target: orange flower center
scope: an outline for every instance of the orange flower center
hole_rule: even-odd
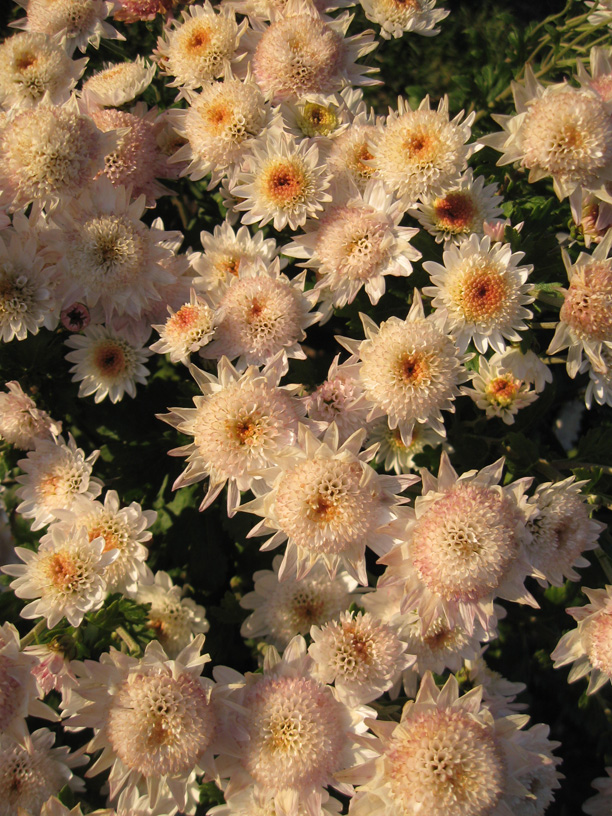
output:
[[[429,367],[425,358],[417,353],[406,353],[399,359],[399,373],[401,378],[405,384],[417,386],[428,379],[429,371]]]
[[[460,304],[466,319],[473,322],[490,320],[498,315],[504,306],[507,295],[507,287],[503,278],[496,270],[486,267],[473,270],[464,278],[460,300]]]
[[[70,555],[61,551],[52,555],[47,566],[47,572],[50,582],[56,587],[62,589],[70,589],[79,577],[79,569]]]
[[[126,367],[126,361],[124,351],[118,344],[111,340],[102,343],[96,348],[94,356],[94,363],[100,373],[106,376],[116,376],[124,372]]]
[[[434,206],[435,217],[438,224],[442,229],[454,232],[462,232],[470,229],[476,214],[476,208],[472,199],[468,193],[460,192],[454,192],[449,194],[442,198],[436,199]]]
[[[288,161],[283,161],[275,164],[270,170],[266,179],[265,188],[270,199],[275,203],[282,206],[291,204],[297,202],[302,196],[304,191],[306,179],[303,169]]]

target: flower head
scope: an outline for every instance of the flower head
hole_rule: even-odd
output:
[[[425,36],[433,36],[439,33],[440,29],[436,27],[438,23],[447,17],[450,12],[445,9],[435,9],[436,0],[360,0],[367,19],[381,26],[380,34],[384,39],[400,38],[407,32],[413,32]]]
[[[519,410],[534,402],[537,398],[536,392],[529,389],[528,385],[514,375],[511,370],[507,369],[504,362],[504,355],[496,354],[489,360],[481,356],[479,360],[479,370],[471,374],[472,388],[462,387],[462,392],[471,397],[478,407],[485,411],[487,417],[500,417],[505,424],[510,425],[514,423],[514,419]]]
[[[19,26],[29,31],[42,33],[51,36],[57,35],[68,40],[69,48],[78,47],[83,53],[89,44],[98,49],[101,37],[124,40],[123,36],[108,23],[104,21],[113,8],[113,2],[109,0],[16,0],[27,9],[27,18],[18,21]]]
[[[337,355],[330,366],[326,380],[304,399],[308,416],[325,429],[333,422],[337,427],[342,443],[365,425],[369,407],[365,400],[359,379],[359,366],[353,363],[339,364],[339,355]]]
[[[371,424],[368,430],[368,443],[380,445],[375,457],[375,462],[382,463],[385,471],[393,471],[397,474],[409,472],[416,469],[414,457],[422,453],[426,446],[437,447],[442,441],[440,435],[425,425],[415,423],[407,444],[403,440],[399,428],[391,429],[386,418],[381,418]]]
[[[129,61],[113,64],[108,64],[101,70],[91,76],[83,83],[82,90],[83,95],[94,103],[101,106],[118,107],[131,101],[145,90],[152,80],[156,70],[155,65],[147,65],[142,57],[137,57],[135,61]]]
[[[40,439],[52,439],[61,433],[62,424],[52,419],[44,410],[37,408],[33,399],[25,394],[19,383],[15,381],[6,382],[7,392],[0,392],[0,437],[21,450],[29,450],[35,447],[36,441]]]
[[[193,288],[190,293],[190,301],[175,311],[168,307],[170,314],[164,325],[155,325],[151,327],[160,333],[160,339],[150,346],[151,350],[161,354],[168,353],[172,362],[187,362],[191,353],[197,351],[207,344],[213,337],[215,326],[215,319],[214,312],[203,298],[197,295]]]

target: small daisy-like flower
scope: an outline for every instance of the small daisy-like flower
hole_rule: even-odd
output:
[[[407,276],[412,273],[412,261],[418,260],[422,254],[409,243],[418,230],[399,226],[404,214],[404,206],[385,191],[381,182],[368,184],[362,196],[351,198],[346,204],[329,208],[319,222],[311,222],[304,236],[297,236],[292,243],[283,248],[284,254],[306,260],[300,265],[316,269],[318,278],[315,288],[321,298],[335,308],[342,307],[353,301],[363,286],[372,304],[376,304],[385,291],[385,275]]]
[[[372,147],[373,158],[370,162],[388,189],[412,206],[420,196],[431,196],[446,189],[459,180],[460,175],[466,168],[467,161],[474,149],[466,144],[470,136],[474,114],[470,114],[461,125],[462,112],[450,121],[447,96],[440,101],[437,110],[430,110],[430,97],[426,97],[416,110],[412,110],[404,99],[399,98],[397,112],[391,109],[385,125],[379,125],[380,136]]]
[[[437,195],[427,196],[411,213],[427,231],[434,236],[436,242],[449,241],[459,243],[473,233],[484,234],[484,223],[496,218],[502,213],[500,205],[502,199],[497,193],[497,186],[493,184],[485,186],[485,180],[482,175],[474,179],[472,169],[468,168],[465,174],[458,180],[457,184]]]
[[[309,573],[299,581],[291,578],[279,581],[278,573],[283,559],[278,555],[273,559],[272,570],[261,570],[254,573],[254,591],[244,594],[239,603],[244,608],[254,610],[241,625],[241,635],[246,638],[261,638],[278,649],[283,650],[295,635],[308,635],[312,626],[321,626],[337,617],[350,606],[355,597],[354,593],[358,583],[345,571],[339,571],[332,580],[322,563],[317,563]]]
[[[542,392],[545,388],[547,383],[552,383],[553,377],[551,369],[533,351],[529,350],[522,352],[520,348],[510,348],[502,355],[494,354],[491,360],[495,359],[503,362],[504,368],[509,371],[516,377],[526,383],[534,386],[534,390],[538,393]]]
[[[346,88],[340,94],[342,102],[338,103],[335,99],[327,105],[327,100],[315,94],[307,96],[295,102],[285,102],[281,104],[280,110],[285,130],[299,140],[308,139],[316,139],[322,145],[335,138],[346,129],[357,111],[361,109],[363,95],[360,89]]]
[[[405,321],[394,316],[377,327],[366,315],[361,315],[366,339],[361,342],[343,338],[338,339],[355,357],[361,357],[360,377],[362,388],[371,406],[368,421],[387,414],[390,429],[399,428],[403,443],[409,445],[415,423],[428,424],[442,436],[446,436],[441,410],[454,411],[453,400],[460,392],[457,385],[468,378],[461,365],[462,361],[454,340],[439,328],[433,315],[426,318],[419,292],[415,290],[413,304]]]
[[[473,388],[462,387],[462,393],[469,395],[479,408],[485,411],[487,417],[499,417],[505,424],[510,425],[514,423],[515,417],[519,410],[534,402],[537,398],[537,393],[529,389],[529,385],[518,378],[505,366],[503,355],[496,354],[489,360],[481,356],[479,360],[479,368],[477,372],[472,372],[470,377]]]
[[[34,448],[37,440],[42,439],[52,439],[61,433],[62,423],[54,421],[44,410],[37,408],[33,399],[24,393],[23,389],[17,381],[6,382],[6,392],[0,392],[0,437],[10,444],[21,450],[30,450]]]
[[[357,115],[349,127],[338,136],[334,141],[328,156],[328,168],[332,176],[334,187],[344,191],[351,181],[360,191],[364,191],[369,181],[377,176],[376,169],[372,166],[373,154],[373,146],[380,137],[380,132],[376,126],[377,117],[363,113]]]
[[[77,47],[84,53],[90,44],[98,49],[101,37],[122,40],[126,39],[116,29],[104,20],[112,11],[114,3],[110,0],[15,0],[18,4],[26,8],[27,17],[16,22],[15,27],[19,27],[31,32],[38,32],[51,36],[58,35],[67,39],[69,48]]]
[[[64,49],[55,41],[43,34],[25,32],[8,37],[0,46],[0,105],[6,109],[15,106],[19,108],[35,106],[46,95],[46,101],[57,105],[65,102],[86,67],[87,59],[72,61]]]
[[[394,628],[377,620],[368,612],[354,614],[344,611],[337,621],[331,621],[321,628],[313,625],[310,632],[313,642],[308,651],[316,664],[315,674],[323,683],[333,683],[340,699],[354,705],[368,702],[377,698],[392,686],[395,677],[415,661],[414,655],[406,653],[406,643],[402,642]]]
[[[562,586],[566,579],[576,581],[581,579],[573,567],[587,567],[590,563],[581,554],[597,547],[597,540],[605,525],[590,518],[586,498],[580,491],[587,482],[576,482],[575,477],[571,476],[563,481],[539,485],[531,501],[537,506],[539,514],[527,525],[533,537],[527,546],[527,553],[535,572],[536,578],[545,586],[549,583],[555,586]]]
[[[598,792],[596,795],[588,799],[583,805],[582,810],[589,816],[608,816],[612,807],[612,766],[605,769],[607,777],[600,777],[593,780],[592,785]],[[612,9],[610,13],[612,18]]]
[[[326,191],[329,185],[329,177],[315,144],[308,146],[304,141],[296,145],[293,139],[283,131],[272,129],[262,141],[255,142],[231,186],[231,193],[240,200],[234,209],[247,212],[241,216],[244,224],[260,223],[262,227],[272,220],[275,230],[281,230],[287,225],[293,230],[304,224],[308,218],[316,218],[319,211],[323,210],[324,203],[331,201],[331,196]]]
[[[175,311],[168,307],[170,314],[164,325],[155,325],[151,326],[160,333],[160,339],[150,346],[151,350],[161,354],[169,354],[171,362],[188,362],[190,354],[196,352],[208,343],[213,337],[215,326],[215,317],[214,312],[205,300],[192,289],[190,293],[190,301]]]
[[[369,406],[365,400],[359,379],[359,366],[353,363],[346,363],[339,365],[339,355],[336,355],[330,367],[327,379],[304,399],[308,416],[325,429],[333,422],[337,427],[342,443],[354,433],[364,427],[369,410]]]
[[[32,733],[23,746],[16,742],[8,735],[0,734],[0,816],[12,816],[20,810],[36,816],[40,813],[42,807],[49,797],[58,793],[66,784],[74,791],[84,791],[83,781],[73,776],[72,769],[87,762],[87,758],[83,756],[71,755],[69,748],[62,746],[54,749],[55,735],[45,727]]]
[[[317,294],[311,290],[305,292],[306,272],[291,279],[280,272],[280,264],[277,257],[268,268],[261,260],[241,271],[230,283],[219,302],[215,315],[216,325],[214,340],[200,351],[201,356],[208,358],[219,358],[223,355],[232,360],[239,357],[237,367],[242,370],[249,365],[261,366],[278,354],[282,354],[283,366],[286,372],[289,358],[306,359],[300,344],[306,337],[305,328],[319,321],[322,313],[311,311],[316,302]]]
[[[137,57],[135,61],[129,61],[113,64],[108,64],[101,70],[89,77],[82,85],[82,94],[96,105],[118,108],[131,101],[143,92],[150,84],[155,74],[156,66],[147,64],[142,57]]]
[[[225,357],[218,364],[218,378],[192,366],[190,370],[202,391],[202,396],[194,398],[195,409],[173,408],[170,414],[158,416],[183,433],[193,437],[193,443],[171,451],[171,455],[189,457],[187,467],[173,485],[174,489],[209,478],[208,490],[200,506],[201,511],[211,504],[229,479],[228,499],[228,514],[233,515],[239,503],[241,490],[249,490],[255,477],[251,474],[272,466],[276,456],[285,446],[295,444],[301,417],[304,411],[299,401],[293,395],[299,386],[279,388],[278,384],[283,372],[280,355],[260,372],[253,365],[240,375]]]
[[[567,681],[571,683],[590,674],[587,694],[592,694],[599,690],[605,683],[612,680],[612,586],[607,586],[603,589],[591,589],[583,587],[582,590],[590,602],[581,607],[573,607],[566,610],[578,623],[576,627],[562,636],[551,656],[554,661],[554,667],[559,668],[573,662]]]
[[[320,442],[302,425],[299,430],[299,449],[288,450],[268,479],[275,477],[271,489],[253,487],[258,498],[244,505],[240,509],[262,516],[263,520],[250,531],[249,537],[274,532],[261,549],[267,551],[287,540],[287,547],[279,573],[279,578],[296,575],[298,580],[307,575],[316,563],[322,561],[333,578],[342,565],[362,586],[368,583],[365,562],[366,545],[380,556],[391,548],[393,539],[389,525],[396,517],[396,508],[407,500],[395,495],[419,479],[412,476],[395,477],[377,474],[366,462],[374,455],[372,450],[360,452],[366,430],[358,431],[340,446],[337,427],[333,423]]]
[[[234,11],[226,6],[214,10],[209,1],[205,0],[202,5],[192,6],[185,10],[180,21],[174,20],[157,42],[156,57],[161,73],[175,78],[168,87],[200,88],[206,82],[223,77],[230,66],[242,34],[247,25],[246,19],[238,26],[235,20]]]
[[[605,103],[595,91],[574,88],[566,82],[544,87],[537,82],[531,69],[527,66],[524,86],[513,81],[512,86],[517,114],[506,116],[492,114],[494,119],[504,131],[481,138],[479,142],[502,152],[498,166],[518,162],[529,171],[529,181],[534,182],[547,177],[552,177],[555,192],[560,199],[570,195],[579,187],[596,193],[606,182],[612,179],[612,124]]]
[[[524,307],[535,299],[528,293],[530,286],[527,280],[533,266],[518,266],[525,253],[513,253],[510,244],[492,244],[488,235],[481,238],[474,234],[458,246],[451,245],[443,254],[443,265],[428,261],[422,264],[431,277],[433,286],[424,288],[424,294],[433,297],[432,306],[439,311],[439,320],[456,339],[459,348],[463,353],[472,340],[480,353],[484,354],[489,346],[501,354],[506,350],[506,340],[520,342],[521,337],[518,331],[528,328],[524,321],[532,316],[532,312]]]
[[[612,239],[612,232],[599,244],[591,255],[582,252],[574,265],[566,251],[562,251],[570,286],[564,292],[564,302],[560,312],[560,321],[548,349],[550,355],[568,347],[567,368],[569,376],[574,378],[580,370],[583,352],[597,371],[605,371],[607,367],[603,354],[605,348],[612,351],[612,260],[609,256]]]
[[[81,681],[66,705],[69,726],[94,728],[94,737],[88,745],[88,752],[103,751],[87,774],[92,776],[111,767],[109,782],[111,800],[121,792],[117,809],[134,793],[146,790],[151,810],[159,799],[170,798],[174,800],[170,805],[184,811],[188,789],[196,773],[206,773],[208,778],[214,774],[212,751],[219,748],[216,738],[220,730],[220,709],[215,701],[214,682],[201,677],[202,667],[211,658],[200,654],[204,640],[204,635],[199,635],[171,661],[157,640],[148,644],[143,657],[138,659],[114,650],[101,654],[100,662],[90,661],[74,666]]]
[[[435,9],[436,0],[360,0],[367,19],[381,26],[380,34],[384,39],[400,38],[407,32],[411,32],[426,36],[433,36],[439,33],[440,29],[436,27],[438,23],[447,17],[450,12],[445,9]]]
[[[151,353],[147,348],[130,340],[124,334],[109,327],[97,326],[89,326],[82,334],[70,336],[64,343],[73,350],[66,354],[66,359],[73,364],[70,370],[73,382],[79,382],[79,397],[94,395],[94,400],[97,404],[108,397],[113,404],[120,401],[126,392],[132,399],[136,394],[136,384],[146,384],[149,371],[144,364]]]
[[[157,571],[153,581],[142,581],[133,596],[138,603],[150,604],[151,608],[148,614],[148,626],[155,630],[158,639],[169,658],[176,658],[180,652],[192,642],[196,634],[206,633],[210,627],[205,615],[205,609],[189,598],[183,597],[184,591],[181,587],[174,585],[167,572]]]
[[[398,428],[391,429],[386,418],[382,418],[371,425],[368,429],[368,443],[380,445],[375,457],[376,462],[383,464],[384,470],[388,471],[392,470],[397,474],[408,472],[417,469],[413,458],[424,451],[426,446],[437,447],[442,441],[440,435],[425,425],[417,424],[413,427],[409,441],[405,443]]]
[[[18,489],[17,494],[22,500],[17,509],[24,517],[34,519],[31,526],[34,531],[38,530],[55,519],[54,511],[58,509],[71,509],[77,496],[82,495],[94,499],[101,493],[102,485],[99,479],[91,477],[93,465],[99,454],[98,450],[86,457],[82,449],[78,448],[71,434],[67,445],[60,436],[55,441],[37,440],[33,451],[27,454],[27,458],[19,461],[18,466],[25,472],[16,478],[23,486]]]

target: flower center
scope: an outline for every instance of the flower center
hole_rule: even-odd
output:
[[[24,52],[18,56],[15,62],[15,66],[18,71],[22,72],[26,70],[36,63],[38,59],[36,55],[30,52]]]
[[[401,356],[398,365],[398,373],[402,380],[406,385],[417,386],[421,385],[429,379],[430,372],[427,360],[423,355],[416,352],[411,353],[406,353]]]
[[[82,578],[82,571],[80,567],[69,553],[60,551],[53,553],[47,563],[47,568],[46,572],[50,582],[58,589],[69,592],[75,588]]]
[[[515,399],[520,387],[520,381],[514,379],[511,375],[494,378],[486,387],[486,393],[489,401],[503,408],[508,407]]]
[[[306,183],[305,171],[297,164],[286,160],[275,164],[268,172],[264,187],[269,198],[278,206],[287,207],[302,200]]]
[[[209,45],[211,41],[211,31],[206,27],[201,27],[194,31],[189,38],[186,44],[186,50],[194,52],[200,52],[205,50]]]
[[[456,287],[451,288],[451,295],[462,313],[465,320],[474,323],[486,323],[497,317],[502,311],[507,300],[507,284],[497,268],[489,265],[484,261],[478,261],[475,267],[468,268]]]
[[[114,341],[109,339],[99,344],[94,351],[93,360],[94,364],[101,375],[109,377],[116,377],[124,373],[126,369],[126,357],[123,348]]]
[[[447,194],[444,198],[436,199],[434,205],[434,213],[439,228],[454,234],[471,231],[477,211],[474,201],[468,193],[458,191]]]
[[[590,661],[594,668],[598,669],[612,679],[612,614],[607,612],[602,612],[595,617],[584,626],[584,632],[586,643],[586,651]]]

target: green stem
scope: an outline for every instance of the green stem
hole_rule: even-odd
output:
[[[121,626],[118,626],[115,631],[116,635],[123,641],[129,650],[133,655],[138,656],[141,654],[141,649],[139,645],[125,629]]]
[[[612,466],[608,466],[595,463],[579,461],[572,459],[566,459],[562,460],[556,460],[552,462],[553,466],[563,469],[576,469],[580,468],[587,469],[599,469],[607,475],[612,475]]]
[[[43,618],[36,623],[36,624],[20,641],[20,649],[22,649],[35,641],[38,642],[38,637],[46,628],[46,620],[47,619]]]

